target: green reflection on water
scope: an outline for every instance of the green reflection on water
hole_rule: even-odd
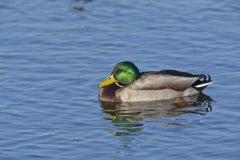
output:
[[[172,119],[166,122],[166,118],[171,117],[177,117],[181,116],[185,114],[197,114],[204,115],[211,111],[212,111],[211,103],[213,102],[212,98],[202,93],[189,97],[179,98],[168,100],[149,102],[122,103],[118,103],[100,102],[102,109],[102,111],[109,116],[103,119],[110,120],[115,127],[116,127],[116,131],[110,131],[111,134],[115,136],[128,136],[133,135],[144,130],[144,121],[158,122],[158,124],[166,126],[176,125],[177,126],[184,126],[188,125],[181,122],[178,122],[175,118],[174,122]]]

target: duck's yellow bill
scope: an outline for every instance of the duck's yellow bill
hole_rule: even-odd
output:
[[[112,76],[114,75],[110,75],[105,81],[102,82],[97,86],[101,87],[105,87],[109,85],[117,82],[117,80]]]

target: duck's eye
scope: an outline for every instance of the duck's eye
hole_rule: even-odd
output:
[[[116,73],[119,73],[123,71],[122,69],[117,69]]]

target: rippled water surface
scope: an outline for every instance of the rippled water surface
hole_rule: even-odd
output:
[[[240,2],[232,0],[163,1],[153,0],[144,1],[130,0],[115,1],[111,0],[52,0],[30,1],[25,0],[11,1],[1,0],[0,5],[0,109],[0,159],[95,159],[103,160],[108,159],[183,159],[188,160],[197,159],[238,160],[240,155],[239,125],[240,71]],[[168,69],[175,69],[195,73],[206,73],[211,75],[216,82],[205,90],[203,94],[190,97],[186,97],[185,101],[177,102],[171,100],[148,103],[120,104],[99,103],[98,98],[98,89],[97,84],[109,74],[116,63],[125,60],[134,61],[141,71]]]

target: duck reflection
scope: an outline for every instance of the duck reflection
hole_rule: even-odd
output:
[[[144,125],[143,121],[149,120],[149,118],[160,118],[158,121],[163,125],[185,125],[177,122],[161,122],[161,118],[170,117],[175,117],[180,116],[184,114],[197,114],[204,115],[211,111],[212,111],[211,102],[213,101],[212,98],[202,93],[189,97],[178,98],[169,100],[156,101],[152,102],[147,102],[125,103],[118,103],[100,102],[102,107],[103,112],[110,116],[104,119],[112,121],[113,125],[117,127],[117,131],[110,132],[115,136],[127,136],[143,130],[143,125]]]

